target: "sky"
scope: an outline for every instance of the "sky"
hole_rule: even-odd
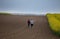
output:
[[[16,14],[14,13],[19,14],[46,14],[48,12],[60,12],[60,0],[0,0],[0,12],[10,12]]]

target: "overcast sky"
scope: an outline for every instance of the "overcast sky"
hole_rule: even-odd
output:
[[[4,11],[9,12],[14,12],[19,13],[23,12],[25,14],[41,14],[41,13],[45,14],[47,12],[60,12],[60,0],[0,0],[0,13],[2,11],[6,12]]]

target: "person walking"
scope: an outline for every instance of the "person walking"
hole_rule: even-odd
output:
[[[34,24],[34,20],[32,18],[30,21],[31,28],[32,28]]]
[[[28,18],[28,28],[30,25],[30,20]]]

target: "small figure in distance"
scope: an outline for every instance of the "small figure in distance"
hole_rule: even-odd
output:
[[[28,18],[27,24],[28,22],[28,28],[30,25],[30,20]]]
[[[31,28],[32,28],[34,24],[34,20],[32,19],[30,20]]]

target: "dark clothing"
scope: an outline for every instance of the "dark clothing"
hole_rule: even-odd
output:
[[[28,28],[30,25],[30,23],[28,23]]]
[[[29,19],[27,22],[28,23],[28,27],[32,26],[30,27],[32,28],[34,24],[33,25]]]
[[[33,27],[33,24],[31,24],[31,27]]]
[[[28,28],[30,25],[30,20],[28,20]]]
[[[28,23],[30,23],[30,20],[28,20]]]

